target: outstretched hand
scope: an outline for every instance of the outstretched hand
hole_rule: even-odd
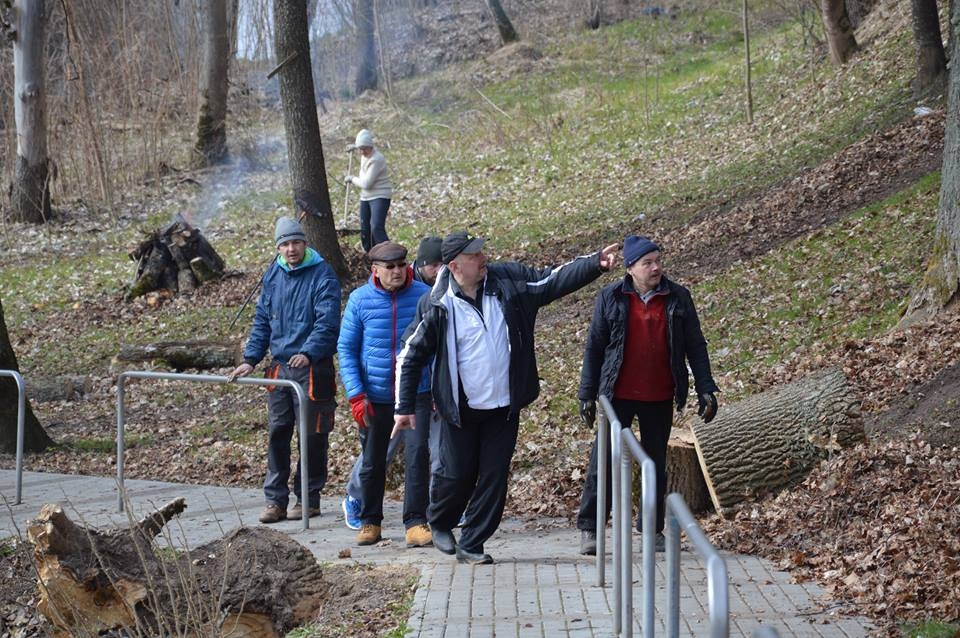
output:
[[[604,248],[600,252],[600,268],[605,271],[609,271],[616,265],[617,257],[617,253],[620,245],[615,243]]]

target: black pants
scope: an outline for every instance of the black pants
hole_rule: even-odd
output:
[[[484,543],[499,527],[504,509],[510,465],[516,444],[519,422],[519,415],[510,415],[507,407],[490,410],[477,410],[461,407],[461,428],[444,422],[439,423],[439,458],[434,466],[430,492],[431,498],[428,515],[432,527],[448,531],[455,527],[462,512],[465,517],[459,544],[465,551],[482,552]]]
[[[385,224],[389,209],[391,200],[386,198],[379,198],[360,202],[359,211],[361,226],[361,243],[364,251],[368,253],[371,247],[388,240]]]
[[[637,419],[641,445],[645,452],[653,461],[656,467],[657,495],[657,505],[656,532],[662,532],[665,520],[666,460],[668,442],[672,426],[673,408],[673,401],[647,402],[614,399],[611,403],[622,427],[630,427],[635,416]],[[588,471],[584,487],[576,528],[583,530],[596,530],[597,496],[597,448],[595,440],[591,452]],[[612,462],[608,461],[607,494],[605,520],[609,519],[612,502],[612,484],[610,474]],[[636,529],[641,530],[641,512],[638,508]]]

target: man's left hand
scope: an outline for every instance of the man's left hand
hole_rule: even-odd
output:
[[[289,367],[294,368],[298,368],[305,367],[310,365],[310,359],[305,354],[299,353],[290,358],[288,362]]]
[[[619,248],[619,244],[613,244],[606,247],[600,251],[600,266],[601,270],[607,271],[612,270],[616,263],[617,252]]]
[[[703,393],[698,396],[698,401],[699,405],[698,414],[705,424],[711,422],[717,413],[718,405],[717,400],[713,393]]]
[[[394,438],[397,434],[404,430],[411,430],[416,429],[416,420],[415,415],[406,415],[394,414],[394,427],[389,438]]]

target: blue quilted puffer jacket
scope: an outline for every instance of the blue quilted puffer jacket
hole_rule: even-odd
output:
[[[365,392],[370,402],[394,404],[395,364],[400,348],[402,335],[415,316],[417,304],[421,296],[429,291],[430,287],[414,279],[412,269],[408,267],[407,282],[400,290],[387,292],[372,275],[366,284],[356,289],[350,294],[343,314],[338,344],[338,355],[340,376],[348,399]],[[425,367],[417,392],[430,391],[429,367]]]

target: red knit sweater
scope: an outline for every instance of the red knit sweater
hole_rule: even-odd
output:
[[[614,389],[614,397],[618,399],[645,401],[664,401],[673,399],[674,385],[670,366],[666,314],[666,295],[656,295],[645,304],[634,292],[629,297],[629,311],[625,337],[623,361]]]

